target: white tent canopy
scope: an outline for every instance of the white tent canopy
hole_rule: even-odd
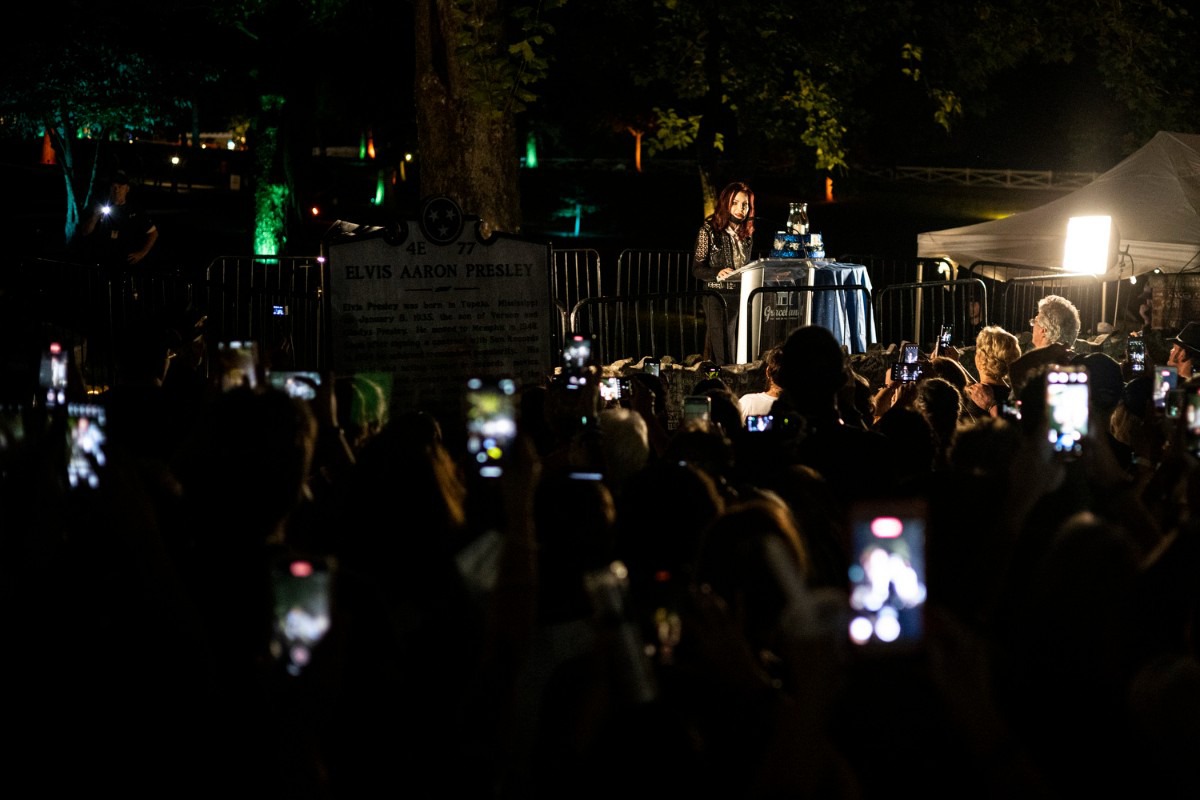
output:
[[[996,221],[918,234],[918,257],[926,258],[945,257],[963,267],[982,261],[1061,269],[1069,218],[1078,216],[1111,215],[1121,254],[1108,278],[1161,270],[1168,273],[1200,268],[1200,135],[1159,132],[1151,141],[1086,186],[1046,205]]]

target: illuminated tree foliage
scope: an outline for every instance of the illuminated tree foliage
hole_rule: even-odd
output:
[[[20,27],[21,34],[12,36],[3,77],[0,81],[0,129],[8,136],[40,138],[48,133],[63,177],[65,204],[63,245],[70,243],[76,236],[82,212],[91,203],[98,186],[107,179],[116,146],[132,137],[175,124],[188,116],[188,101],[168,88],[179,73],[150,54],[123,44],[119,35],[103,36],[107,20],[76,17],[51,30],[57,35],[52,51],[35,33],[38,27]]]
[[[40,7],[20,3],[8,12],[10,39],[0,83],[0,134],[36,138],[49,131],[64,178],[67,241],[121,142],[164,131],[218,129],[233,117],[247,119],[256,168],[249,182],[259,205],[255,247],[287,248],[288,224],[300,218],[295,197],[313,149],[373,126],[381,161],[419,143],[415,168],[424,195],[448,194],[492,230],[520,231],[518,122],[537,126],[538,142],[588,156],[612,142],[628,155],[630,141],[643,144],[650,159],[688,157],[710,185],[716,165],[748,175],[754,170],[842,173],[857,159],[888,158],[883,142],[924,137],[931,146],[951,142],[964,125],[994,112],[992,87],[1029,64],[1087,64],[1111,99],[1103,120],[1122,133],[1129,151],[1161,129],[1200,129],[1198,34],[1194,10],[1183,0],[860,0],[619,0],[567,3],[555,0],[414,0],[413,4],[365,0],[218,0],[189,8],[147,0],[101,0],[69,5],[49,26]]]
[[[580,120],[594,117],[597,129],[617,131],[626,144],[628,128],[642,131],[655,156],[668,156],[673,145],[708,170],[718,161],[744,175],[755,169],[842,172],[889,138],[922,139],[932,148],[952,140],[965,124],[995,112],[994,82],[1030,65],[1095,64],[1095,83],[1104,85],[1114,101],[1106,111],[1127,133],[1126,149],[1131,150],[1159,129],[1192,130],[1200,126],[1200,104],[1194,102],[1200,67],[1192,56],[1198,42],[1195,20],[1181,0],[1104,0],[1085,4],[1064,0],[997,0],[989,3],[954,0],[817,0],[800,4],[787,0],[613,0],[607,4],[571,5],[569,28],[583,33],[563,39],[563,62],[568,54],[579,67],[560,84],[555,72],[555,103],[570,102],[569,94],[590,85],[588,73],[603,74],[617,85],[611,93],[589,94],[574,108]],[[653,108],[662,109],[650,127],[632,122]]]

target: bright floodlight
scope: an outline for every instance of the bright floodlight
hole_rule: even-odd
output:
[[[1112,216],[1070,217],[1068,224],[1063,266],[1065,271],[1074,273],[1103,274],[1108,270],[1110,234],[1112,227]]]

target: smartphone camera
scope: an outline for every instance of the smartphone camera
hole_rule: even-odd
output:
[[[220,362],[219,383],[222,390],[229,391],[241,387],[259,389],[259,354],[257,342],[250,340],[232,340],[218,342],[218,355]]]
[[[573,333],[568,339],[567,343],[562,352],[563,371],[568,388],[573,389],[585,386],[589,383],[593,360],[593,340],[589,337]]]
[[[283,558],[274,563],[271,575],[274,607],[270,652],[291,676],[299,676],[312,659],[314,650],[330,629],[331,617],[332,564],[324,559]]]
[[[892,365],[892,379],[896,381],[911,382],[918,380],[922,373],[922,368],[919,362],[920,350],[918,345],[910,343],[903,343],[898,361]]]
[[[269,380],[273,387],[286,392],[289,396],[305,400],[312,400],[316,398],[317,389],[321,384],[321,378],[319,372],[307,371],[270,371]]]
[[[73,489],[98,489],[101,484],[101,476],[107,461],[106,413],[103,405],[87,403],[68,403],[67,408],[67,418],[68,454],[66,475],[69,486]]]
[[[1088,432],[1089,420],[1089,388],[1086,371],[1081,368],[1060,368],[1046,373],[1046,396],[1048,427],[1048,439],[1056,455],[1064,459],[1073,459],[1082,452],[1083,441]]]
[[[623,389],[622,385],[623,379],[615,377],[610,377],[602,380],[600,384],[600,392],[601,400],[605,402],[619,402],[623,396]]]
[[[500,478],[517,433],[516,418],[516,383],[511,379],[501,379],[493,382],[473,377],[468,383],[465,397],[466,405],[467,451],[479,475],[484,478]]]
[[[51,342],[42,353],[39,368],[39,385],[44,403],[47,408],[65,405],[68,380],[68,353],[59,342]]]
[[[916,382],[921,376],[923,371],[920,363],[913,363],[899,362],[892,365],[892,376],[893,380],[903,382]]]
[[[1184,424],[1185,447],[1193,456],[1200,457],[1200,391],[1193,390],[1186,393],[1182,417]]]
[[[661,368],[660,358],[655,357],[646,357],[643,362],[643,370],[647,373],[656,376],[660,376]]]
[[[764,432],[772,429],[774,417],[769,415],[747,415],[745,424],[746,430],[750,432]]]
[[[1168,395],[1176,388],[1178,379],[1177,367],[1160,365],[1155,368],[1153,390],[1154,405],[1157,410],[1166,412]]]
[[[1167,395],[1165,409],[1165,414],[1168,419],[1180,419],[1183,414],[1184,406],[1186,401],[1183,389],[1176,388],[1169,391]]]
[[[690,395],[685,397],[684,402],[684,422],[693,420],[703,422],[708,422],[711,418],[711,398],[704,395]]]
[[[856,645],[892,649],[919,644],[923,640],[925,602],[927,597],[925,558],[927,507],[921,499],[909,498],[893,501],[859,502],[852,509],[850,523],[855,557],[849,568],[850,596],[849,638]]]
[[[276,304],[272,306],[272,315],[275,316],[280,316],[280,317],[288,315],[288,306]]]
[[[1011,397],[1000,404],[999,415],[1009,421],[1018,422],[1022,419],[1020,399],[1015,399]]]
[[[939,351],[948,348],[952,346],[953,329],[953,325],[942,325],[940,331],[938,343],[939,347]]]
[[[1127,356],[1131,373],[1135,375],[1139,375],[1144,374],[1146,369],[1145,356],[1145,343],[1142,338],[1134,337],[1130,337],[1127,341]]]

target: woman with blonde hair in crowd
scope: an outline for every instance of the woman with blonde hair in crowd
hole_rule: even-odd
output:
[[[1000,326],[989,325],[981,329],[976,339],[974,361],[979,381],[966,386],[966,397],[974,407],[969,409],[976,417],[997,414],[1000,406],[1008,400],[1012,391],[1009,376],[1010,365],[1022,355],[1017,337]]]

